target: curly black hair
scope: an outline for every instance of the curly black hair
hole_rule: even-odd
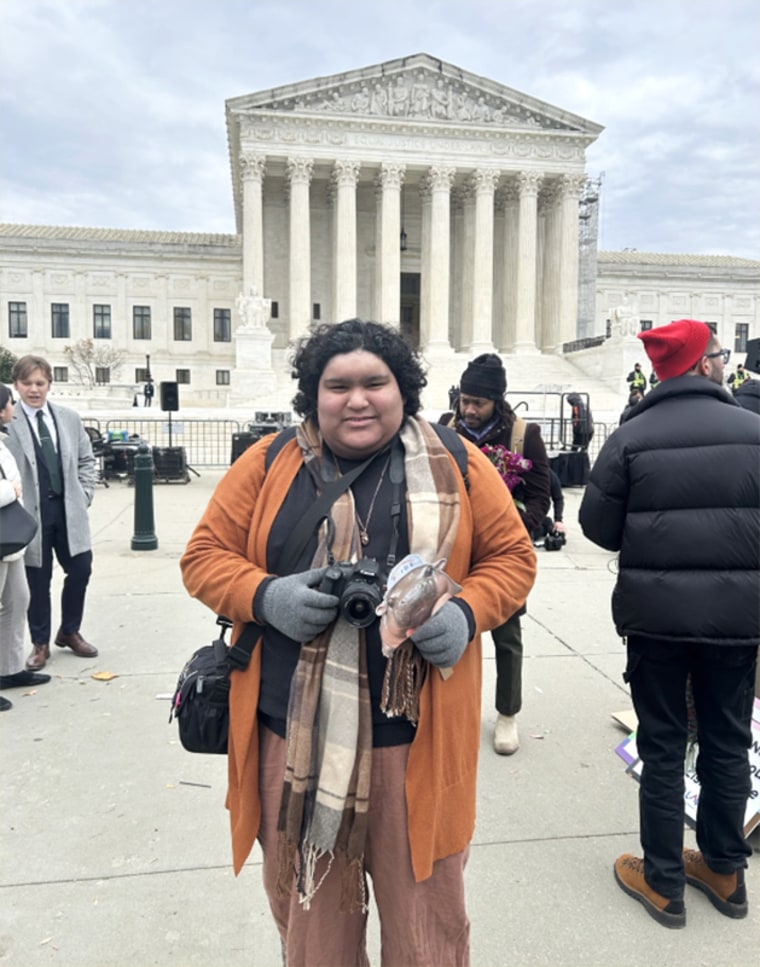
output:
[[[312,328],[307,336],[299,340],[294,347],[292,362],[292,377],[298,380],[298,391],[292,402],[294,409],[302,418],[316,420],[319,381],[326,365],[333,356],[364,349],[382,359],[394,375],[404,401],[404,413],[408,416],[417,415],[421,406],[420,395],[427,382],[419,357],[399,331],[391,326],[356,318],[335,324],[320,324]]]

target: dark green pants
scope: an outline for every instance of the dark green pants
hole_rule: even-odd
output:
[[[511,716],[515,715],[520,711],[522,703],[522,671],[523,649],[520,618],[520,614],[515,614],[502,625],[492,630],[495,652],[497,677],[496,684],[496,709],[501,714]]]

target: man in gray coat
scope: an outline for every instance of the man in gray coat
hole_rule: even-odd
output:
[[[80,633],[86,592],[92,569],[91,539],[88,514],[96,483],[96,467],[91,445],[80,418],[73,410],[49,402],[47,398],[52,382],[52,371],[48,362],[40,356],[28,355],[17,360],[12,371],[14,386],[19,396],[8,432],[7,445],[18,463],[26,507],[37,516],[38,531],[25,553],[25,564],[30,593],[28,619],[33,649],[27,661],[27,669],[40,671],[50,658],[51,622],[51,588],[53,552],[65,574],[61,598],[61,622],[54,639],[59,648],[69,647],[78,657],[93,658],[99,653]]]

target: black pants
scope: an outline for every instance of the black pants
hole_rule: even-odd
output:
[[[697,776],[700,783],[696,838],[708,866],[717,873],[728,874],[745,865],[751,850],[743,834],[744,813],[751,788],[748,753],[751,742],[751,724],[757,646],[678,645],[667,642],[632,637],[628,639],[628,661],[625,678],[629,683],[638,721],[637,746],[643,765],[639,795],[640,832],[646,881],[655,891],[672,900],[683,897],[684,764],[687,736],[686,678],[691,673],[698,734]]]
[[[61,631],[67,635],[79,630],[83,619],[85,596],[92,568],[92,551],[72,556],[69,552],[63,497],[55,497],[46,501],[42,509],[42,566],[25,568],[30,594],[28,620],[32,644],[49,644],[51,640],[51,599],[50,590],[52,577],[53,551],[65,575],[61,598]]]
[[[523,647],[520,617],[522,610],[513,615],[502,625],[492,630],[491,634],[494,642],[497,676],[495,702],[497,711],[502,715],[515,716],[522,708],[522,679]]]

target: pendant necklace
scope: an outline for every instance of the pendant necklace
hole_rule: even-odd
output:
[[[369,541],[368,529],[378,494],[386,473],[390,460],[390,454],[384,465],[373,494],[365,521],[363,521],[355,509],[355,516],[359,531],[360,540],[363,547],[368,545]]]

